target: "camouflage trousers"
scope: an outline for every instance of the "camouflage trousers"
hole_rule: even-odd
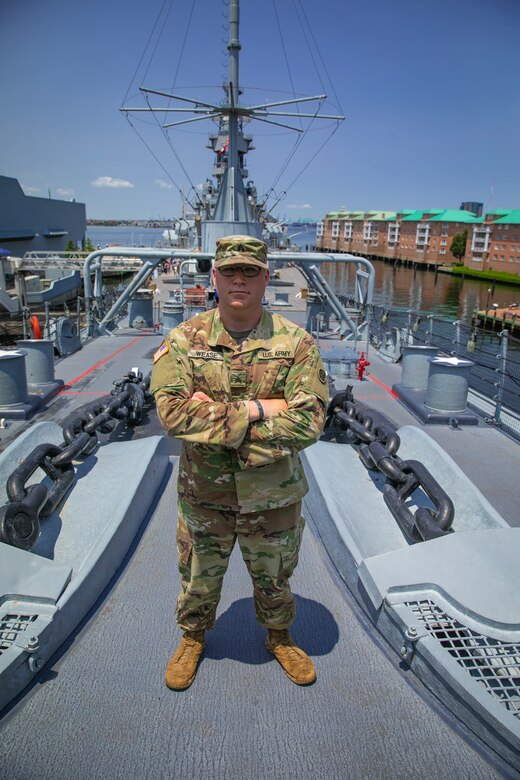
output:
[[[207,630],[214,625],[224,576],[228,566],[230,556],[237,538],[242,556],[252,580],[255,611],[259,623],[269,628],[284,629],[291,625],[295,612],[294,598],[290,590],[289,579],[297,564],[302,535],[305,522],[301,514],[301,501],[284,508],[246,514],[222,510],[203,504],[192,504],[180,498],[177,532],[177,542],[182,589],[177,602],[177,622],[183,630]]]

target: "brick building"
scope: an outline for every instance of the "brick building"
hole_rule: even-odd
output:
[[[520,274],[520,210],[504,211],[500,209],[487,213],[476,222],[470,235],[466,252],[465,264],[469,267],[479,270],[492,270]]]
[[[372,211],[364,212],[343,210],[328,213],[317,226],[317,248],[325,250],[350,253],[375,258],[429,265],[440,265],[458,262],[449,249],[455,236],[467,230],[466,252],[463,261],[468,267],[484,270],[499,270],[520,274],[520,210],[490,212],[481,217],[469,211],[449,209],[390,212]]]

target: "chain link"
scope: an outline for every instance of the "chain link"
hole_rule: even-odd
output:
[[[0,508],[0,541],[28,551],[35,545],[40,533],[40,520],[49,516],[62,501],[75,479],[74,459],[89,457],[99,444],[98,433],[111,433],[119,421],[132,426],[139,424],[145,403],[153,398],[149,391],[150,373],[145,377],[138,371],[133,370],[115,383],[110,395],[89,405],[82,411],[74,413],[62,423],[64,445],[40,444],[28,455],[7,479],[6,490],[9,502]],[[26,486],[26,482],[40,467],[52,482],[50,489],[42,483]]]
[[[359,446],[359,456],[367,469],[377,469],[386,476],[387,480],[383,490],[383,498],[407,538],[414,543],[449,534],[454,516],[453,502],[425,466],[417,460],[403,460],[397,456],[400,443],[396,425],[380,413],[354,400],[351,384],[346,390],[334,396],[328,407],[325,428],[327,437]],[[434,510],[428,506],[420,506],[413,513],[407,504],[408,499],[420,487],[434,505]]]

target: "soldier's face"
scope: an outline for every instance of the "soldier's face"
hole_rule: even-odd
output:
[[[269,271],[261,269],[259,274],[254,277],[247,277],[241,272],[239,263],[237,263],[236,272],[231,276],[223,276],[218,269],[213,269],[213,281],[219,296],[219,307],[221,306],[237,312],[261,308],[262,301],[269,278]]]

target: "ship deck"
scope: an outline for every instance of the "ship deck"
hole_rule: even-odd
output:
[[[193,686],[185,692],[170,692],[163,683],[165,663],[181,637],[173,616],[179,584],[175,549],[177,442],[170,440],[171,464],[156,501],[116,576],[66,644],[1,719],[0,776],[11,780],[41,777],[172,778],[315,778],[372,777],[429,778],[460,777],[487,778],[517,776],[509,766],[456,719],[392,653],[340,579],[312,522],[308,523],[299,564],[292,581],[298,605],[293,637],[311,654],[317,668],[318,682],[304,689],[292,684],[263,645],[264,633],[255,620],[249,577],[237,551],[233,553],[214,630],[208,634],[205,654]],[[109,392],[113,383],[134,365],[145,369],[162,338],[157,332],[120,330],[115,335],[98,338],[56,365],[56,376],[64,380],[65,388],[38,418],[61,421],[75,408]],[[427,426],[427,432],[446,449],[510,525],[519,525],[512,479],[520,470],[519,446],[491,426],[484,424],[453,430],[445,426]],[[399,377],[399,368],[371,356],[367,380],[348,379],[356,399],[374,406],[399,424],[420,424],[389,390]],[[154,411],[146,421],[130,433],[113,432],[111,439],[146,436],[160,431]],[[26,424],[15,421],[3,432],[2,447]],[[286,316],[302,319],[301,306],[286,307]]]

